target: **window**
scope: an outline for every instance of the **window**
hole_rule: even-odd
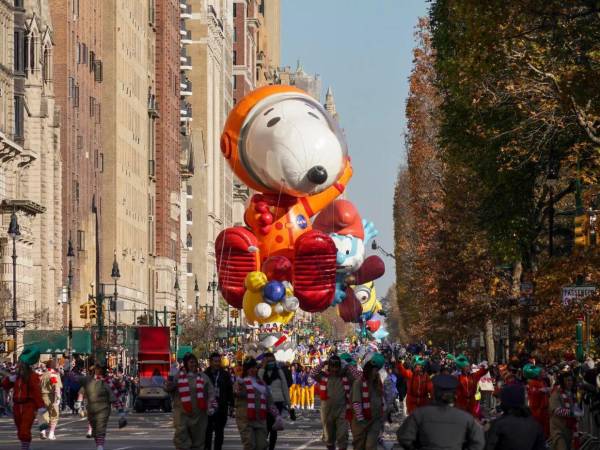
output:
[[[77,250],[80,251],[84,251],[85,249],[85,232],[82,230],[78,230],[77,233]]]
[[[233,41],[234,43],[237,42],[237,29],[238,28],[234,27],[233,32]]]
[[[235,18],[237,15],[237,4],[235,3],[233,3],[233,17]]]
[[[73,99],[74,103],[74,107],[79,107],[79,86],[75,84],[74,91]]]
[[[99,153],[98,155],[97,164],[97,168],[99,172],[103,172],[103,153]]]
[[[14,69],[16,74],[20,75],[24,75],[25,71],[25,45],[24,30],[14,30],[14,49],[15,47],[14,56]]]
[[[89,99],[89,111],[90,117],[94,117],[96,112],[96,100],[94,97],[90,96]]]
[[[89,53],[89,68],[90,72],[94,71],[95,59],[95,52],[91,51]]]
[[[100,60],[96,60],[93,62],[94,68],[94,78],[96,82],[102,82],[103,78],[102,61]]]
[[[87,47],[85,43],[82,43],[81,46],[81,63],[84,64],[88,64],[88,51]]]
[[[237,77],[235,74],[233,77],[233,89],[237,89]]]
[[[52,80],[51,54],[50,51],[48,47],[44,47],[43,56],[43,70],[42,68],[43,80],[46,83],[53,81]]]
[[[68,92],[69,98],[74,98],[75,96],[75,81],[73,77],[69,77],[68,83],[69,87],[69,91]]]
[[[186,239],[186,246],[189,250],[190,249],[193,247],[193,239],[191,233],[188,233]]]
[[[186,215],[186,219],[188,222],[192,222],[193,214],[192,215],[192,210],[190,209],[188,209]]]
[[[24,138],[24,98],[21,96],[14,96],[14,105],[15,121],[14,125],[15,135],[16,138]]]
[[[186,186],[186,193],[188,196],[192,196],[192,185],[188,183]]]
[[[83,137],[82,135],[78,135],[77,138],[77,148],[78,150],[82,150],[84,146],[84,142]]]
[[[237,51],[234,50],[233,53],[233,64],[236,65],[237,65]]]
[[[192,274],[193,272],[193,266],[191,262],[187,262],[187,272],[188,274]]]

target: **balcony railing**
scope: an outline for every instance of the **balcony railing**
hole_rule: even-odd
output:
[[[180,31],[181,37],[181,43],[185,45],[186,44],[191,44],[192,42],[192,36],[191,31],[187,30],[188,31],[182,30]]]
[[[185,19],[191,19],[192,17],[192,10],[191,5],[185,5],[180,3],[180,18]]]
[[[180,84],[180,96],[188,96],[192,95],[192,82],[186,77],[182,77]]]
[[[183,122],[191,121],[192,119],[192,107],[187,101],[183,100],[180,104],[180,121]]]
[[[192,57],[190,56],[180,56],[179,59],[179,69],[182,70],[192,70]]]
[[[157,100],[155,95],[153,94],[148,94],[148,113],[150,117],[155,118],[159,117],[159,109],[158,100]]]

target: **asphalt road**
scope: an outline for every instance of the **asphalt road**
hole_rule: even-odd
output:
[[[142,414],[129,414],[128,419],[128,427],[118,430],[116,415],[111,416],[105,450],[131,450],[135,449],[152,450],[171,450],[175,448],[172,443],[173,433],[171,414],[157,413],[146,413]],[[93,439],[86,439],[85,435],[87,428],[87,421],[77,416],[67,415],[60,420],[56,433],[57,441],[40,440],[36,425],[34,425],[34,439],[32,445],[32,450],[95,450]],[[321,450],[325,449],[320,440],[320,426],[317,411],[300,411],[296,422],[287,422],[285,430],[280,433],[277,449]],[[16,431],[12,418],[2,417],[0,421],[0,450],[14,450],[20,448],[16,436]],[[224,448],[228,450],[241,450],[242,448],[234,419],[230,419],[226,431]]]

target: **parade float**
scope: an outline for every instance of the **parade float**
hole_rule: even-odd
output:
[[[243,310],[248,324],[263,331],[260,342],[263,347],[280,347],[279,351],[286,351],[287,336],[282,327],[292,320],[298,309],[311,313],[319,313],[335,305],[344,321],[367,325],[376,333],[381,329],[381,323],[376,328],[372,315],[380,313],[381,305],[376,299],[373,281],[382,276],[385,270],[383,261],[377,256],[365,256],[365,244],[378,234],[374,224],[362,219],[356,207],[348,200],[340,199],[352,176],[353,171],[344,136],[338,122],[311,96],[293,86],[265,86],[253,91],[236,104],[229,115],[221,137],[221,150],[233,173],[254,192],[245,210],[245,225],[224,229],[216,239],[215,247],[219,288],[223,297],[232,307]]]

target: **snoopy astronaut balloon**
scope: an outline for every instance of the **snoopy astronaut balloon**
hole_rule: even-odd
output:
[[[289,260],[292,268],[289,278],[301,308],[310,312],[322,311],[330,305],[335,294],[336,245],[326,233],[312,229],[311,218],[343,193],[352,175],[352,170],[345,141],[338,124],[315,99],[299,89],[289,86],[267,86],[253,91],[236,104],[229,116],[221,140],[221,149],[236,176],[257,193],[251,199],[244,216],[246,226],[226,229],[218,236],[215,246],[221,291],[224,298],[234,307],[241,308],[245,291],[244,281],[248,273],[261,270],[263,263],[270,257],[283,257]]]

